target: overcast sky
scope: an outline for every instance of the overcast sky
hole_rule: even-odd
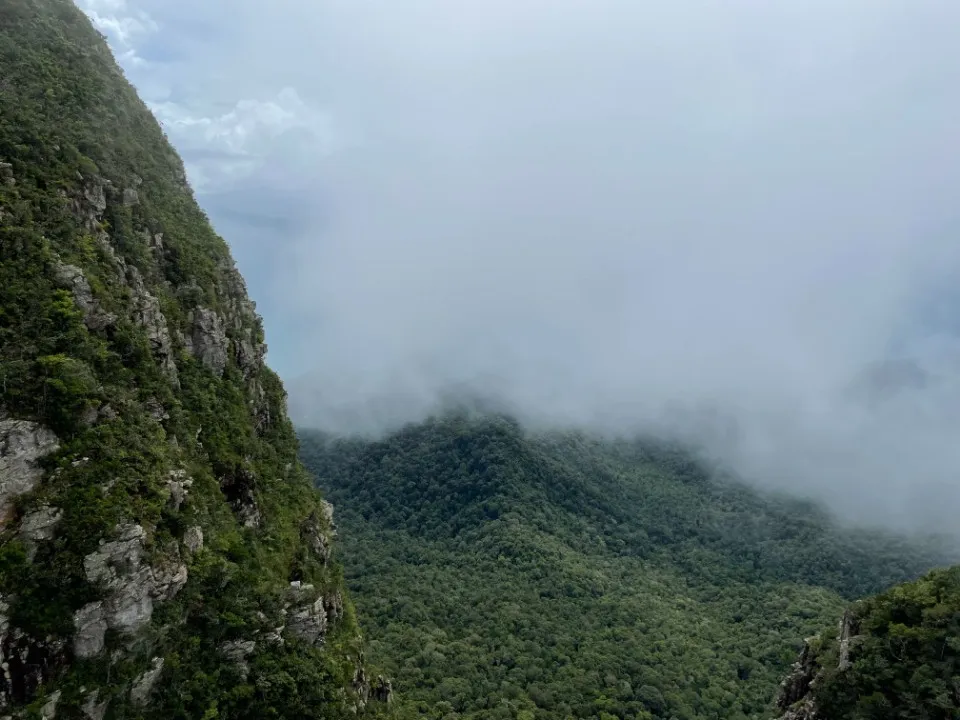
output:
[[[960,5],[953,0],[511,0],[80,0],[181,152],[201,202],[232,247],[266,321],[271,363],[287,378],[298,420],[342,431],[421,417],[453,386],[498,396],[531,421],[616,428],[679,428],[751,480],[825,497],[844,515],[945,526],[960,512],[960,363],[956,346],[960,154]],[[865,368],[889,359],[908,360],[865,376]]]

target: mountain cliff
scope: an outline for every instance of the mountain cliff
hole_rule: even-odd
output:
[[[807,640],[793,671],[782,684],[777,703],[784,720],[952,720],[960,716],[960,567],[932,572],[915,582],[903,584],[855,604],[845,612],[835,633],[822,633]]]
[[[365,677],[357,623],[332,554],[332,507],[320,498],[300,462],[280,380],[265,366],[262,325],[224,241],[215,234],[189,188],[182,164],[153,117],[120,72],[103,39],[69,0],[0,0],[0,678],[0,717],[183,718],[339,717],[365,705],[371,695],[385,699],[389,688]]]
[[[840,528],[814,504],[764,494],[712,476],[681,450],[649,442],[612,442],[576,433],[535,433],[506,418],[452,414],[414,425],[377,441],[332,439],[314,432],[301,431],[302,455],[324,490],[337,505],[348,581],[365,621],[371,660],[383,666],[395,681],[399,708],[412,717],[443,719],[663,718],[676,720],[770,718],[777,687],[804,639],[832,622],[850,601],[918,575],[943,559],[935,550],[885,534]]]

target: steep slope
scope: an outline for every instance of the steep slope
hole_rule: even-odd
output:
[[[960,568],[933,571],[918,581],[897,586],[875,597],[856,603],[844,615],[837,632],[825,632],[808,640],[792,674],[784,681],[777,703],[785,720],[951,720],[960,717]]]
[[[157,123],[119,71],[104,41],[69,0],[0,0],[0,667],[0,716],[208,718],[335,717],[364,702],[371,689],[363,674],[355,615],[342,589],[342,571],[330,557],[331,514],[297,459],[297,440],[286,416],[284,388],[265,364],[262,326],[223,240],[216,235],[194,200],[181,163]]]
[[[636,443],[609,443],[574,434],[533,435],[507,419],[450,416],[407,428],[381,441],[331,440],[315,433],[301,432],[302,457],[337,506],[349,581],[366,622],[371,656],[395,677],[400,705],[414,716],[441,718],[769,718],[776,689],[801,640],[837,617],[848,600],[920,573],[939,559],[934,553],[887,536],[840,530],[811,504],[763,496],[741,486],[712,482],[683,452]]]

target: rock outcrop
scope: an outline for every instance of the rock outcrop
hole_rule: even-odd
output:
[[[94,689],[85,695],[81,709],[87,720],[103,720],[108,707],[108,701],[99,701],[99,690]]]
[[[151,662],[151,667],[139,676],[135,681],[130,693],[130,700],[136,706],[145,706],[163,671],[165,660],[161,657],[155,657]]]
[[[386,704],[392,703],[393,697],[393,690],[391,681],[380,674],[371,682],[368,678],[362,664],[355,671],[352,682],[352,686],[358,700],[358,705],[361,709],[372,700]]]
[[[187,474],[185,470],[179,469],[170,472],[167,479],[167,487],[169,494],[169,503],[175,510],[179,510],[186,500],[189,494],[189,490],[192,485],[193,481]]]
[[[206,308],[198,307],[193,312],[191,318],[192,327],[190,334],[185,337],[185,348],[212,371],[218,375],[222,374],[227,364],[229,343],[222,318],[213,310]]]
[[[819,637],[807,638],[799,657],[792,667],[791,672],[781,684],[776,701],[777,708],[783,713],[778,720],[829,720],[821,715],[816,700],[817,683],[821,678],[823,669],[818,652],[822,642]],[[839,624],[837,638],[838,660],[837,670],[842,673],[852,668],[851,653],[856,644],[859,630],[859,621],[854,610],[847,609]]]
[[[322,645],[326,635],[328,624],[325,599],[322,595],[318,595],[313,585],[296,582],[291,583],[290,592],[291,601],[287,607],[286,631],[309,645],[318,646]]]
[[[59,440],[52,431],[35,422],[6,418],[0,410],[0,530],[8,523],[12,500],[35,489],[41,480],[43,472],[37,461],[59,449]]]
[[[250,670],[247,660],[256,650],[257,644],[256,640],[236,640],[222,643],[218,648],[221,654],[231,662],[238,671],[242,677],[246,677]]]
[[[816,706],[810,695],[820,669],[816,661],[816,653],[814,647],[814,643],[818,642],[818,638],[810,638],[805,641],[804,646],[798,659],[792,667],[791,672],[781,684],[776,702],[777,708],[784,713],[779,720],[817,720],[818,716]]]
[[[839,668],[841,671],[849,669],[852,665],[851,658],[851,651],[859,631],[859,622],[853,612],[848,609],[845,612],[840,623],[838,636],[837,638],[839,646]]]
[[[28,561],[32,562],[35,557],[39,542],[53,540],[56,527],[63,517],[63,512],[58,508],[46,505],[27,513],[21,523],[19,536],[26,549]]]
[[[78,266],[61,263],[56,266],[56,277],[61,286],[71,291],[75,302],[82,312],[86,326],[92,331],[101,331],[113,326],[116,322],[116,317],[104,311],[94,296],[92,289],[83,272]]]
[[[162,312],[159,299],[147,289],[140,272],[134,265],[126,266],[126,275],[133,297],[133,320],[145,330],[150,346],[162,369],[173,382],[177,381],[178,377],[169,327],[165,316]]]
[[[80,658],[88,658],[97,656],[103,651],[105,643],[105,636],[108,625],[103,601],[95,601],[84,606],[74,614],[74,625],[76,630],[73,641],[73,653]]]
[[[78,179],[81,184],[79,191],[74,195],[72,203],[74,215],[80,220],[84,229],[90,232],[99,232],[103,216],[107,206],[107,189],[111,187],[111,182],[95,174],[78,174]]]
[[[301,541],[311,550],[322,563],[326,564],[330,559],[333,530],[328,519],[325,528],[320,519],[321,515],[315,512],[310,515],[301,525],[300,532]],[[332,519],[332,510],[328,516]],[[331,507],[328,502],[324,504]]]
[[[190,526],[185,532],[183,539],[183,544],[187,551],[192,554],[196,553],[203,548],[204,542],[204,536],[201,526]]]
[[[83,558],[87,580],[105,591],[105,599],[83,606],[75,617],[76,634],[74,648],[78,655],[84,656],[103,644],[101,629],[113,629],[126,634],[134,633],[149,623],[153,613],[154,603],[172,599],[187,582],[188,574],[187,567],[176,559],[156,567],[145,562],[145,529],[139,525],[131,524],[117,528],[117,540],[103,543],[98,550]]]
[[[58,690],[52,693],[46,700],[40,709],[40,716],[42,720],[54,720],[56,717],[58,704],[62,695],[62,691]]]

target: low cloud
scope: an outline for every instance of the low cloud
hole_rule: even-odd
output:
[[[157,69],[134,80],[172,89],[155,106],[205,191],[215,224],[232,240],[266,317],[273,361],[286,374],[297,421],[340,432],[379,431],[427,415],[456,394],[492,396],[532,424],[588,426],[610,432],[653,430],[697,442],[710,457],[754,482],[824,498],[843,516],[945,530],[960,508],[956,437],[960,436],[960,350],[957,346],[958,213],[960,104],[954,91],[960,54],[953,35],[960,12],[953,4],[881,1],[683,2],[576,1],[359,3],[292,0],[203,4],[147,0],[142,5],[173,49]]]

